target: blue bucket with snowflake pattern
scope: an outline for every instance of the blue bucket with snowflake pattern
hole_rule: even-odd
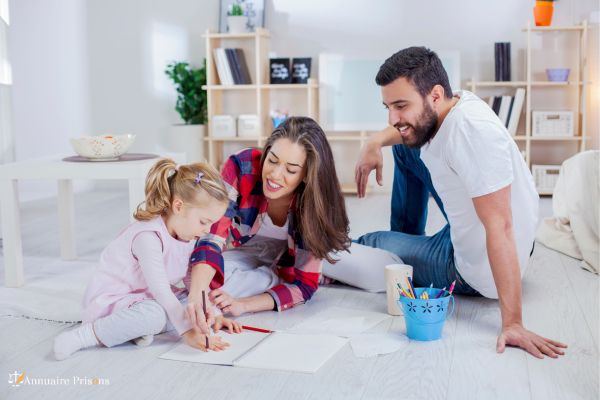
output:
[[[454,298],[448,291],[444,290],[444,294],[440,297],[436,299],[435,297],[439,294],[441,289],[431,288],[415,288],[416,299],[400,296],[398,301],[403,309],[407,332],[407,335],[410,339],[422,341],[428,341],[440,339],[442,334],[444,324],[446,319],[451,316],[454,310]],[[425,291],[429,294],[429,299],[425,300],[420,298],[421,294]],[[452,299],[452,307],[450,313],[448,314],[449,303]]]

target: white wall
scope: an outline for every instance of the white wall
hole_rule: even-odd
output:
[[[17,159],[71,152],[67,138],[81,134],[134,133],[139,135],[132,151],[156,151],[159,138],[179,118],[174,111],[175,92],[163,72],[166,63],[174,59],[200,63],[205,55],[204,40],[201,36],[207,28],[217,29],[219,0],[172,0],[168,1],[124,0],[83,1],[79,0],[11,0],[11,29],[9,41],[14,73],[13,104],[13,127],[16,135]],[[335,52],[349,54],[381,54],[385,57],[406,46],[425,45],[437,50],[458,50],[461,54],[462,79],[493,79],[493,41],[511,41],[514,49],[525,47],[525,35],[520,32],[526,21],[532,19],[532,1],[514,0],[492,1],[471,0],[435,1],[393,0],[264,0],[267,4],[266,27],[272,32],[271,49],[281,56],[311,56],[315,61],[319,52]],[[554,25],[577,23],[599,8],[597,0],[562,0],[556,3]],[[515,80],[523,77],[523,57],[516,50],[513,70]],[[30,190],[43,190],[50,186],[36,185]],[[598,132],[598,117],[590,127]]]
[[[218,24],[218,1],[170,0],[166,1],[127,0],[104,0],[89,2],[88,17],[88,30],[89,36],[92,115],[93,134],[116,133],[134,133],[138,135],[132,151],[155,151],[160,135],[166,134],[171,124],[182,122],[174,109],[176,97],[174,87],[163,72],[166,66],[171,60],[186,61],[199,66],[205,56],[205,42],[202,36],[208,28],[215,28]]]
[[[88,63],[86,23],[86,3],[78,0],[12,0],[10,4],[11,22],[9,34],[9,45],[13,74],[12,100],[13,104],[13,130],[15,138],[17,160],[71,152],[67,138],[88,133],[91,129]],[[28,199],[47,195],[55,192],[56,183],[43,182],[21,182],[21,199]]]

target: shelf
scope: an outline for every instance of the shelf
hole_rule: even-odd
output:
[[[300,89],[304,90],[312,88],[318,88],[318,84],[261,84],[263,85],[259,85],[261,89]]]
[[[474,85],[477,87],[526,87],[529,83],[526,81],[469,81],[466,83],[470,86]],[[548,86],[552,87],[556,86],[560,87],[561,86],[582,85],[584,82],[575,82],[571,81],[563,82],[541,81],[530,81],[531,86],[541,86],[539,87]]]
[[[207,141],[214,141],[233,142],[256,142],[262,139],[266,139],[266,137],[239,137],[235,136],[237,137],[205,137],[204,140]]]
[[[553,194],[553,192],[542,191],[538,191],[538,195],[543,196],[552,196]]]
[[[470,81],[466,83],[471,86],[473,85],[481,87],[520,87],[527,86],[527,82],[523,81]]]
[[[253,39],[257,37],[264,37],[268,38],[271,35],[265,30],[260,28],[255,32],[241,33],[237,34],[225,33],[210,33],[202,35],[202,37],[210,39]]]
[[[537,26],[529,28],[522,28],[522,31],[525,32],[529,30],[538,32],[553,31],[583,31],[585,26],[581,25],[576,25],[574,26],[547,26],[545,27]]]
[[[526,140],[527,138],[527,136],[523,135],[515,135],[517,136],[512,136],[512,138],[516,141]]]
[[[250,85],[206,85],[202,86],[203,91],[204,90],[217,90],[215,91],[224,90],[254,90],[258,87],[257,86],[252,84]]]
[[[531,140],[540,141],[578,141],[582,140],[582,136],[531,136]]]
[[[337,136],[327,135],[327,139],[330,141],[359,141],[363,139],[366,139],[366,137],[356,136],[345,136],[339,135]]]

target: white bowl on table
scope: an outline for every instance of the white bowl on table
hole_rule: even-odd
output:
[[[85,136],[77,138],[71,138],[70,143],[77,154],[92,161],[112,161],[116,160],[127,151],[135,139],[135,135],[131,134],[126,134],[124,135],[113,135],[91,136]]]

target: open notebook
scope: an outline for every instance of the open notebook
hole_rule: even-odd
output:
[[[204,352],[190,347],[182,343],[158,357],[164,359],[211,364],[296,372],[314,373],[334,355],[347,343],[348,339],[332,335],[314,334],[292,334],[281,332],[265,333],[245,331],[239,334],[231,334],[221,331],[217,334],[230,344],[229,348],[220,352]]]

